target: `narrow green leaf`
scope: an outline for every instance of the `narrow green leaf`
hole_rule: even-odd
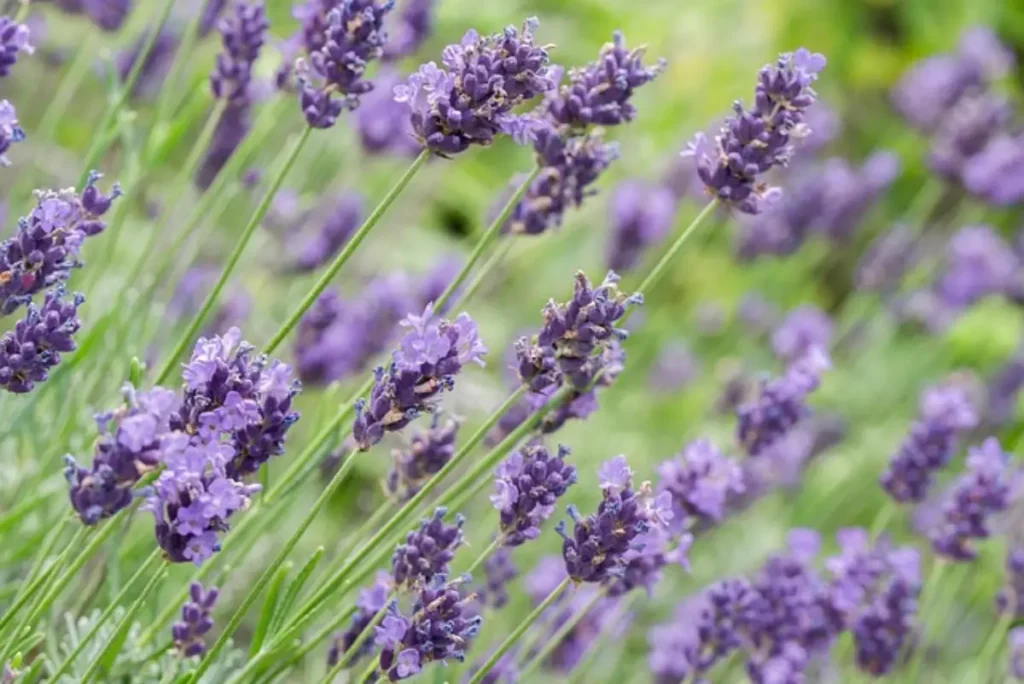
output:
[[[250,658],[259,651],[268,633],[269,628],[276,611],[278,595],[282,584],[293,566],[292,562],[286,562],[281,565],[270,582],[267,593],[259,619],[253,635],[249,652]]]
[[[292,582],[275,612],[271,625],[270,634],[275,634],[294,604],[307,581],[323,556],[324,552],[324,547],[320,545],[301,569]]]

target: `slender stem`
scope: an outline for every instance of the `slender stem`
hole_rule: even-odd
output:
[[[559,596],[570,583],[570,578],[566,577],[559,584],[525,619],[521,621],[498,647],[491,654],[481,667],[473,675],[467,684],[479,684],[502,657],[522,635]]]
[[[541,663],[545,661],[567,636],[606,594],[606,588],[602,586],[581,609],[575,612],[553,635],[546,639],[545,647],[523,667],[519,669],[519,676],[525,679],[527,675]]]
[[[882,532],[895,515],[897,510],[896,506],[891,499],[887,498],[886,502],[882,509],[877,513],[870,530],[869,535],[871,539],[877,539]]]
[[[996,665],[994,659],[1001,645],[1007,636],[1007,631],[1014,622],[1015,614],[1015,609],[1008,607],[998,621],[983,646],[977,661],[981,666],[988,676],[987,681],[996,681],[995,674]]]
[[[599,656],[604,650],[605,642],[613,630],[620,625],[616,620],[605,620],[599,629],[598,633],[581,658],[575,664],[569,676],[569,683],[591,681],[587,676],[590,669]],[[624,612],[628,612],[630,604],[634,603],[640,594],[634,591],[624,600],[627,601]],[[529,666],[533,668],[533,663]]]
[[[163,83],[157,100],[156,111],[157,115],[153,133],[161,132],[162,126],[171,118],[171,113],[174,91],[179,82],[183,68],[193,53],[192,47],[196,39],[203,12],[197,10],[187,26],[176,51],[172,64]]]
[[[163,384],[175,367],[177,360],[188,345],[193,343],[195,334],[218,299],[220,294],[233,271],[250,239],[268,211],[273,199],[310,136],[313,129],[307,126],[297,139],[288,158],[271,184],[236,244],[224,266],[218,279],[184,333],[175,346],[155,380],[155,385]]]
[[[920,639],[916,644],[912,653],[909,665],[909,676],[905,681],[912,682],[922,681],[919,677],[921,668],[925,659],[928,646],[924,628],[929,623],[924,619],[928,617],[924,608],[934,609],[937,598],[942,595],[938,585],[949,563],[938,559],[929,574],[928,580],[921,585],[925,587],[929,587],[933,593],[933,599],[929,602],[921,602],[918,622],[921,627]]]
[[[361,675],[357,679],[353,680],[355,684],[365,684],[365,682],[371,681],[377,669],[379,660],[375,659],[371,659],[371,661]]]
[[[485,563],[490,556],[499,546],[502,540],[502,536],[498,536],[487,546],[465,572],[467,575],[473,575],[480,566]]]
[[[126,583],[104,611],[93,623],[88,631],[84,636],[80,637],[72,650],[64,660],[49,677],[53,681],[59,681],[61,676],[66,672],[103,625],[107,622],[117,608],[123,601],[138,579],[150,569],[153,564],[160,560],[161,556],[159,550],[154,550],[151,554]]]
[[[304,518],[260,577],[251,587],[211,648],[199,664],[188,681],[194,684],[200,681],[201,677],[215,660],[243,619],[247,610],[255,601],[313,521],[323,507],[347,477],[358,459],[351,457],[345,461],[306,514]]]
[[[359,652],[362,646],[373,633],[374,628],[383,618],[387,612],[391,603],[396,597],[392,594],[385,602],[359,634],[342,656],[337,664],[326,673],[324,677],[320,680],[320,684],[330,684],[337,675],[351,663],[353,659]]]
[[[505,204],[501,211],[480,238],[459,274],[447,287],[442,294],[434,304],[434,310],[439,312],[444,310],[445,305],[467,277],[473,267],[493,241],[498,237],[509,218],[541,170],[540,165],[535,165],[531,172]]]
[[[128,629],[135,617],[150,595],[167,573],[167,563],[165,560],[162,565],[153,575],[145,586],[137,596],[135,600],[118,622],[112,633],[111,642],[96,655],[83,675],[81,681],[86,684],[97,674],[108,654],[108,650],[116,643],[124,631]]]
[[[23,22],[29,13],[31,0],[18,0],[20,5],[16,14],[15,15],[13,20],[15,24]]]
[[[108,108],[100,124],[96,127],[93,142],[85,157],[86,161],[77,183],[79,189],[83,188],[90,172],[112,139],[106,135],[107,130],[116,119],[132,93],[159,35],[160,31],[170,15],[171,11],[175,4],[175,0],[165,0],[156,25],[151,29],[132,67],[115,100]]]
[[[718,204],[718,200],[711,200],[680,234],[666,251],[637,289],[635,290],[646,296],[652,288],[663,276],[668,267],[689,237],[716,208]]]
[[[271,355],[297,324],[303,315],[315,302],[348,261],[365,238],[376,225],[423,165],[429,156],[429,152],[425,150],[420,153],[347,243],[313,287],[306,295],[298,307],[269,341],[263,351]]]
[[[504,241],[494,252],[481,268],[477,274],[469,284],[459,293],[459,297],[452,309],[457,310],[465,306],[477,291],[494,268],[506,258],[513,245],[513,240],[509,239]]]

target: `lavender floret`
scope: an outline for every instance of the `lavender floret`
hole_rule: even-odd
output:
[[[999,206],[1007,206],[1019,203],[1024,197],[1024,135],[998,135],[979,153],[965,163],[962,178],[965,187],[973,194],[992,204]]]
[[[677,201],[672,192],[663,186],[634,181],[627,181],[620,184],[612,194],[609,203],[611,226],[606,252],[606,262],[610,270],[620,273],[631,270],[638,265],[646,250],[663,239],[671,228],[676,211]]]
[[[47,380],[49,371],[61,362],[61,354],[76,350],[74,334],[78,332],[81,324],[76,311],[85,299],[80,293],[74,294],[69,301],[65,301],[62,285],[47,292],[41,305],[29,304],[24,317],[0,338],[0,386],[12,393],[26,393],[32,391],[36,384]]]
[[[484,562],[484,568],[486,583],[477,590],[478,598],[480,604],[495,610],[501,609],[508,603],[509,597],[507,585],[519,576],[519,572],[512,560],[510,551],[506,548],[499,548]]]
[[[1024,618],[1024,549],[1019,546],[1014,546],[1008,550],[1005,564],[1006,576],[1006,583],[996,596],[996,609],[1001,614],[1011,614],[1016,621]]]
[[[8,76],[11,69],[17,61],[19,53],[32,54],[35,48],[29,43],[30,37],[30,32],[27,25],[14,22],[13,18],[6,16],[0,16],[0,78]]]
[[[508,457],[496,470],[495,491],[490,498],[492,505],[498,510],[500,519],[501,542],[503,546],[518,546],[539,536],[540,526],[553,512],[555,503],[576,480],[576,469],[564,462],[570,451],[565,447],[560,446],[556,455],[552,456],[542,444],[535,444],[513,452]]]
[[[813,305],[802,305],[791,310],[785,319],[772,335],[772,350],[781,360],[792,363],[803,357],[815,349],[828,353],[833,331],[833,324],[828,315]]]
[[[409,448],[401,450],[397,449],[392,452],[392,466],[385,481],[385,488],[389,496],[399,502],[406,502],[415,495],[426,481],[441,470],[453,457],[455,450],[455,442],[459,427],[459,421],[449,419],[442,424],[440,418],[441,413],[435,413],[429,431],[415,433],[411,438]]]
[[[215,99],[223,99],[237,106],[249,102],[253,66],[264,43],[269,25],[264,12],[263,2],[237,2],[232,13],[221,19],[219,27],[224,48],[217,56],[214,69],[210,76],[211,91]]]
[[[440,507],[434,510],[432,518],[422,520],[417,530],[408,533],[404,542],[396,547],[392,557],[392,575],[395,587],[412,589],[429,584],[435,575],[448,573],[448,563],[454,558],[454,552],[463,542],[462,528],[466,519],[457,514],[454,525],[445,525],[444,518],[447,514],[447,509]]]
[[[981,152],[987,144],[1009,122],[1012,112],[1008,102],[999,96],[987,94],[963,96],[945,116],[933,136],[928,159],[929,165],[933,171],[948,181],[959,182],[968,160]]]
[[[174,623],[171,629],[175,647],[179,655],[184,658],[189,658],[203,655],[207,651],[204,637],[212,628],[214,624],[211,616],[211,612],[219,596],[219,590],[215,587],[211,587],[204,592],[202,585],[196,581],[189,586],[190,599],[182,606],[181,621]]]
[[[364,151],[370,154],[385,154],[410,157],[415,156],[421,148],[416,139],[410,120],[408,107],[403,103],[395,101],[393,91],[400,82],[400,75],[391,68],[384,68],[376,74],[376,88],[362,97],[361,106],[356,110],[354,124]]]
[[[1014,280],[1021,261],[1006,242],[991,227],[979,225],[962,228],[950,240],[946,248],[945,268],[935,285],[936,293],[943,303],[953,309],[963,309],[989,295],[1006,293]]]
[[[659,494],[665,492],[670,495],[674,514],[672,520],[674,528],[685,529],[697,523],[718,522],[725,513],[727,500],[730,496],[743,493],[744,488],[742,471],[737,463],[726,457],[710,440],[700,439],[688,444],[678,456],[661,464],[658,469],[660,479],[656,490]]]
[[[392,589],[392,578],[385,572],[379,571],[373,584],[360,590],[356,605],[357,610],[346,630],[335,635],[327,657],[327,666],[334,667],[342,656],[346,654],[360,636],[370,625],[376,615],[386,604]],[[371,655],[374,649],[374,640],[366,639],[361,645],[359,649],[349,660],[350,665],[356,663],[363,657]]]
[[[0,166],[10,166],[10,161],[3,155],[10,150],[12,144],[20,142],[26,138],[23,129],[19,126],[15,108],[8,100],[0,100]]]

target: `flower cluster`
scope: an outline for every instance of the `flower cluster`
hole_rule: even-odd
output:
[[[308,0],[296,14],[302,22],[301,37],[308,59],[298,61],[296,68],[299,78],[299,103],[308,125],[315,128],[332,128],[343,108],[356,109],[360,102],[360,97],[373,89],[373,83],[363,79],[370,63],[381,58],[388,35],[383,27],[384,19],[394,6],[393,0],[382,2],[375,0]],[[342,99],[335,99],[334,94],[340,95]]]
[[[408,329],[387,368],[379,367],[374,371],[375,381],[368,401],[359,400],[352,434],[360,450],[367,450],[382,439],[385,432],[398,431],[422,413],[431,409],[441,391],[453,389],[455,377],[467,363],[474,362],[483,365],[483,356],[487,351],[479,337],[476,325],[466,313],[461,314],[452,321],[444,319],[435,320],[429,305],[422,316],[409,315],[402,323]]]
[[[962,228],[949,240],[946,249],[944,269],[934,286],[935,292],[943,304],[954,310],[962,310],[986,296],[1009,292],[1021,263],[1019,257],[991,227],[979,225]]]
[[[989,438],[980,447],[971,449],[967,461],[968,471],[956,484],[950,498],[944,505],[942,522],[932,533],[932,543],[936,553],[954,561],[968,561],[974,559],[977,552],[971,545],[971,540],[988,538],[990,534],[989,518],[1007,509],[1016,488],[1015,476],[1011,471],[1009,458],[995,438]]]
[[[365,198],[357,192],[344,192],[339,197],[330,210],[316,234],[300,246],[291,267],[298,272],[308,272],[313,271],[326,264],[339,252],[362,222],[365,215]]]
[[[397,449],[392,452],[392,465],[385,481],[385,489],[390,497],[399,502],[407,501],[417,493],[425,482],[442,469],[451,459],[455,452],[455,443],[459,427],[459,421],[449,419],[442,424],[439,412],[434,414],[431,426],[427,431],[414,433],[410,439],[410,443],[407,449]]]
[[[395,587],[412,589],[428,584],[434,576],[448,574],[448,565],[454,556],[454,550],[464,542],[462,529],[465,519],[458,514],[454,525],[445,525],[444,520],[448,510],[439,506],[431,518],[422,520],[417,530],[409,532],[404,543],[397,546],[392,556],[392,579]]]
[[[170,417],[179,409],[179,400],[173,391],[158,386],[147,392],[138,392],[129,384],[122,389],[125,401],[123,407],[96,417],[100,434],[95,442],[93,461],[89,469],[81,468],[70,455],[65,457],[66,467],[65,474],[70,486],[69,494],[72,507],[85,525],[93,525],[127,507],[133,500],[133,488],[144,474],[156,470],[161,464],[165,437],[169,430]]]
[[[12,67],[16,64],[19,53],[32,54],[35,48],[29,43],[30,33],[28,26],[16,22],[8,16],[0,16],[0,78],[8,76]]]
[[[224,49],[217,55],[215,67],[210,76],[210,84],[214,98],[221,99],[236,105],[248,103],[250,96],[249,92],[252,79],[252,68],[264,43],[269,24],[265,16],[263,3],[259,1],[250,3],[239,1],[234,8],[234,12],[220,20],[220,30]]]
[[[676,212],[677,200],[670,189],[661,185],[650,184],[637,181],[627,181],[620,184],[611,195],[609,202],[609,211],[611,226],[606,252],[606,262],[610,270],[622,273],[631,270],[637,266],[645,250],[665,237],[670,229]]]
[[[546,48],[534,45],[534,32],[538,24],[537,19],[528,19],[521,31],[511,26],[498,34],[483,36],[472,30],[466,33],[459,44],[447,46],[442,55],[443,69],[430,61],[409,77],[408,82],[395,88],[395,99],[409,106],[414,133],[421,146],[440,156],[453,156],[465,151],[472,145],[489,145],[499,133],[511,134],[522,141],[535,123],[533,117],[511,113],[519,105],[554,88],[555,84]]]
[[[820,349],[813,347],[806,354],[790,364],[784,375],[762,383],[758,397],[736,408],[737,426],[737,439],[750,456],[760,456],[792,430],[808,413],[806,402],[807,395],[816,389],[820,382],[820,375],[829,365],[828,359]]]
[[[555,503],[576,480],[576,469],[564,462],[570,451],[561,445],[554,456],[541,444],[533,444],[511,453],[496,471],[495,492],[490,498],[492,503],[499,513],[502,546],[518,546],[539,536],[540,526],[553,512]]]
[[[415,156],[421,148],[416,139],[410,120],[408,107],[404,103],[395,101],[393,91],[400,82],[400,75],[389,66],[380,70],[376,75],[376,88],[362,98],[361,105],[355,114],[354,124],[364,151],[370,154],[385,154],[408,157]]]
[[[16,234],[0,243],[0,315],[8,315],[31,300],[32,295],[68,280],[72,268],[80,265],[78,254],[84,240],[103,231],[107,225],[102,219],[121,190],[115,183],[110,194],[103,194],[95,185],[100,175],[92,172],[81,194],[72,189],[57,191],[36,191],[36,207],[25,217],[19,220]]]
[[[426,40],[433,29],[433,14],[437,0],[406,0],[400,10],[392,16],[393,21],[388,24],[388,40],[384,47],[383,60],[388,61],[394,61],[415,53]]]
[[[356,612],[346,630],[335,635],[327,657],[327,666],[332,667],[338,663],[342,655],[346,654],[360,636],[370,625],[376,615],[387,603],[392,587],[392,578],[385,572],[378,572],[373,584],[360,590],[356,605]],[[374,643],[370,640],[365,640],[348,662],[352,665],[364,656],[369,656],[373,651]]]
[[[828,315],[813,305],[803,305],[793,309],[774,332],[771,339],[773,352],[782,360],[791,363],[803,357],[815,349],[828,353],[833,331],[833,324]]]
[[[928,388],[922,395],[918,410],[918,420],[912,424],[908,435],[892,459],[888,469],[880,478],[880,484],[894,500],[901,503],[920,502],[924,500],[936,473],[948,463],[954,452],[958,434],[974,427],[977,423],[977,416],[962,388],[952,385]]]
[[[562,552],[568,574],[576,583],[585,582],[599,583],[623,574],[630,557],[629,553],[646,533],[665,528],[672,516],[671,494],[665,492],[654,496],[648,483],[644,483],[637,491],[632,488],[632,472],[624,457],[620,456],[602,464],[598,473],[602,490],[602,501],[596,513],[585,517],[580,515],[573,505],[567,509],[575,525],[569,535],[564,521],[560,521],[556,529],[563,538]]]
[[[222,336],[199,339],[188,363],[184,365],[185,394],[181,409],[171,422],[172,429],[198,434],[208,441],[225,440],[232,453],[225,465],[226,476],[234,480],[255,472],[271,457],[283,453],[285,434],[300,416],[291,407],[292,399],[300,391],[300,384],[291,378],[291,369],[281,362],[254,355],[252,346],[242,340],[239,328],[232,328]]]
[[[832,605],[839,615],[845,628],[850,630],[854,639],[857,665],[864,671],[877,677],[887,674],[899,658],[912,634],[921,584],[918,553],[910,547],[891,548],[884,542],[878,542],[873,547],[866,531],[860,528],[849,528],[837,532],[840,554],[825,561],[831,577],[829,587]]]
[[[963,176],[967,162],[985,148],[989,141],[1003,129],[1011,118],[1012,109],[1007,101],[1000,96],[982,93],[964,95],[943,118],[933,136],[928,161],[932,170],[945,179],[956,182]]]
[[[825,65],[825,57],[802,48],[794,52],[781,55],[775,65],[767,65],[759,73],[754,106],[746,111],[739,101],[733,105],[734,114],[728,118],[712,145],[703,134],[699,134],[686,153],[696,156],[698,175],[712,196],[743,213],[758,214],[777,194],[777,189],[768,187],[759,177],[774,167],[786,166],[793,154],[792,140],[806,135],[807,127],[804,122],[805,111],[815,102],[816,94],[811,86]]]
[[[1019,203],[1024,197],[1024,134],[1006,134],[996,135],[984,149],[965,163],[962,176],[963,185],[972,193],[992,204],[999,206],[1007,206]]]
[[[19,126],[16,112],[14,106],[7,100],[0,100],[0,166],[9,166],[10,162],[4,155],[10,148],[12,144],[23,141],[25,137],[23,129]]]
[[[188,658],[203,655],[207,649],[203,638],[212,628],[214,624],[210,614],[219,596],[219,590],[214,586],[204,592],[203,587],[197,582],[193,582],[189,588],[190,600],[183,605],[181,614],[182,620],[172,625],[172,633],[174,645],[181,657]]]
[[[76,350],[74,335],[82,325],[76,313],[85,298],[80,294],[74,294],[69,301],[65,301],[63,285],[58,285],[46,293],[43,302],[39,307],[29,302],[25,316],[0,338],[0,386],[11,393],[26,393],[32,391],[37,383],[46,381],[50,370],[60,362],[61,354]]]
[[[656,490],[659,494],[668,493],[671,498],[673,513],[673,528],[684,529],[698,523],[717,523],[725,514],[728,497],[744,492],[743,473],[738,464],[727,457],[709,440],[699,439],[688,444],[677,457],[663,462],[658,469],[659,479]]]
[[[197,170],[194,179],[195,186],[202,191],[208,189],[249,132],[251,127],[250,104],[246,102],[237,102],[229,105],[221,115],[201,165]]]
[[[410,617],[403,616],[396,608],[383,618],[382,623],[375,628],[375,644],[380,647],[379,670],[387,681],[400,681],[416,674],[429,663],[454,659],[462,662],[466,650],[479,629],[482,620],[481,616],[472,616],[471,604],[475,598],[471,595],[463,595],[462,586],[466,578],[448,582],[443,576],[438,576],[420,591]]]

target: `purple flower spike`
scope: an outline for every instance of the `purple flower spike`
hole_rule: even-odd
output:
[[[457,515],[455,525],[445,525],[444,520],[448,510],[439,506],[431,518],[422,520],[418,529],[409,533],[404,543],[397,546],[392,557],[392,575],[395,587],[412,589],[429,584],[436,575],[448,573],[448,565],[454,556],[454,552],[463,542],[462,528],[465,521],[461,515]]]
[[[959,182],[968,160],[980,153],[988,143],[1010,120],[1012,109],[1006,99],[995,95],[981,93],[963,96],[945,116],[934,134],[928,161],[932,170],[948,181]]]
[[[290,367],[277,360],[269,360],[262,356],[254,357],[253,348],[241,339],[239,328],[232,328],[223,335],[198,340],[189,363],[184,364],[182,375],[185,382],[184,401],[180,412],[172,421],[172,428],[193,434],[197,433],[210,441],[225,439],[232,456],[224,467],[227,478],[236,479],[255,472],[273,456],[283,453],[286,434],[300,416],[290,405],[302,387],[292,376]]]
[[[810,305],[803,305],[792,310],[772,335],[772,349],[779,358],[787,362],[793,362],[803,357],[813,349],[818,349],[826,353],[828,352],[833,332],[833,325],[831,319],[817,307]]]
[[[10,148],[12,144],[25,140],[25,133],[18,124],[17,116],[14,106],[7,100],[0,100],[0,166],[9,166],[10,162],[4,155]]]
[[[902,283],[903,277],[916,260],[915,240],[913,232],[904,225],[897,225],[873,241],[857,265],[856,286],[860,289],[871,291],[888,291]]]
[[[964,185],[970,192],[988,202],[998,206],[1007,206],[1019,203],[1024,197],[1024,135],[998,135],[978,154],[968,160],[964,166],[962,178]]]
[[[538,24],[537,19],[527,19],[521,31],[509,26],[501,33],[482,37],[471,29],[458,45],[449,45],[442,53],[443,69],[431,62],[424,65],[403,84],[394,88],[396,101],[405,103],[411,111],[411,122],[419,143],[438,156],[449,157],[465,151],[472,145],[488,146],[499,133],[525,133],[535,120],[529,115],[514,115],[513,110],[521,104],[556,87],[546,49],[535,45],[533,32]]]
[[[631,471],[620,456],[604,464],[599,472],[602,482],[602,501],[596,513],[585,517],[580,516],[575,507],[570,504],[568,511],[575,524],[570,535],[563,520],[555,528],[563,538],[563,557],[567,572],[574,582],[603,582],[611,577],[622,576],[631,557],[629,552],[636,549],[636,542],[641,535],[666,527],[672,516],[670,494],[664,493],[654,496],[647,482],[637,490],[632,489]]]
[[[978,554],[971,544],[972,540],[985,539],[990,536],[989,518],[1008,509],[1017,484],[1015,475],[1011,470],[1009,458],[995,438],[989,438],[980,447],[971,449],[967,460],[968,472],[959,479],[950,498],[943,507],[943,519],[931,536],[933,547],[936,553],[952,561],[971,561]]]
[[[398,431],[422,413],[434,407],[440,392],[453,389],[455,377],[468,362],[482,364],[486,348],[479,338],[476,325],[465,312],[453,320],[434,320],[429,305],[423,316],[409,316],[402,322],[409,330],[394,353],[389,367],[375,369],[376,380],[368,402],[362,400],[357,404],[353,435],[360,449],[365,451],[381,440],[385,432]]]
[[[580,206],[586,197],[593,195],[597,191],[589,188],[618,155],[618,145],[603,142],[601,131],[593,131],[583,135],[564,137],[552,128],[543,128],[535,133],[534,145],[541,171],[509,218],[507,229],[516,234],[539,235],[554,227],[560,226],[567,208]]]
[[[643,257],[645,250],[659,242],[665,237],[672,226],[677,204],[674,194],[667,187],[635,181],[627,181],[620,184],[611,195],[609,208],[611,227],[606,252],[606,262],[610,270],[621,273],[634,269]]]
[[[0,386],[12,393],[26,393],[32,391],[36,384],[47,380],[49,371],[60,362],[62,353],[74,351],[76,347],[73,337],[80,327],[77,310],[84,300],[83,296],[77,293],[72,296],[70,301],[64,301],[63,285],[59,285],[46,293],[42,305],[38,307],[30,303],[24,317],[0,338]]]
[[[954,309],[963,309],[987,296],[1007,292],[1015,281],[1021,260],[995,230],[987,226],[979,225],[962,228],[951,238],[947,246],[944,269],[935,286],[936,293],[947,306]]]
[[[506,548],[499,548],[484,563],[486,583],[477,590],[478,600],[481,605],[494,609],[499,609],[505,606],[509,599],[507,585],[519,576],[519,572],[512,560],[510,551]]]
[[[72,190],[36,192],[36,206],[28,216],[19,220],[16,234],[0,244],[0,315],[7,315],[31,300],[32,295],[68,279],[72,268],[79,266],[78,254],[84,240],[103,231],[106,225],[101,219],[121,192],[116,182],[109,196],[100,192],[94,183],[100,178],[99,174],[92,173],[81,195]]]
[[[23,24],[16,23],[9,16],[0,16],[0,78],[8,76],[11,68],[16,63],[19,53],[32,54],[35,50],[29,42],[29,27]]]
[[[632,547],[623,555],[623,566],[620,572],[609,577],[607,592],[610,597],[616,597],[624,595],[636,588],[642,588],[650,595],[662,576],[662,570],[666,565],[677,564],[685,568],[689,567],[686,555],[693,538],[688,534],[678,535],[674,545],[665,529],[654,528],[634,539]]]
[[[346,243],[362,222],[365,215],[365,198],[357,192],[344,192],[338,199],[317,233],[300,247],[293,266],[294,270],[300,272],[310,272],[330,262]]]
[[[387,572],[379,571],[373,584],[360,590],[357,602],[357,610],[346,630],[335,635],[331,647],[328,652],[327,663],[329,667],[336,666],[342,655],[346,654],[358,638],[370,625],[377,613],[385,606],[392,589],[393,580]],[[350,659],[348,664],[353,664],[363,657],[371,655],[374,649],[374,641],[367,639]]]
[[[490,498],[493,505],[499,512],[502,545],[511,547],[520,545],[539,536],[541,524],[550,517],[556,502],[576,480],[576,469],[564,462],[570,451],[565,447],[560,446],[556,455],[552,456],[542,444],[535,444],[513,452],[496,470],[495,492]]]
[[[412,157],[418,153],[421,147],[417,142],[410,120],[408,108],[404,103],[395,101],[393,91],[400,82],[400,75],[391,68],[385,68],[376,74],[376,88],[362,98],[361,105],[355,114],[355,124],[363,149],[369,154],[388,154],[396,156]]]
[[[1005,566],[1006,572],[1006,584],[996,596],[996,610],[1001,614],[1013,614],[1015,621],[1024,618],[1024,550],[1019,545],[1008,550]]]
[[[421,588],[409,619],[399,614],[396,607],[375,629],[375,643],[380,647],[379,668],[386,680],[393,682],[409,678],[418,673],[429,663],[452,659],[462,662],[465,652],[478,632],[482,619],[472,615],[471,604],[475,598],[471,595],[464,595],[461,587],[467,579],[446,582],[444,576],[438,576],[428,585]]]
[[[195,175],[194,180],[196,187],[202,190],[208,189],[238,147],[248,134],[251,126],[249,107],[248,103],[233,104],[225,110],[217,124],[212,140],[201,165]]]
[[[89,469],[81,468],[70,455],[66,456],[65,476],[69,483],[71,505],[84,524],[93,525],[127,507],[133,499],[133,488],[144,474],[155,470],[161,465],[162,441],[168,437],[170,416],[177,411],[180,402],[173,391],[158,386],[147,392],[137,392],[129,384],[122,388],[126,404],[115,411],[96,417],[101,432],[95,442],[93,460]]]
[[[736,408],[738,441],[750,456],[760,456],[792,430],[808,413],[806,402],[807,396],[819,386],[821,373],[829,367],[829,360],[819,348],[812,348],[807,354],[791,364],[783,376],[762,383],[759,395],[756,399]]]
[[[422,46],[429,36],[433,28],[433,14],[437,0],[405,0],[401,5],[401,10],[392,16],[393,21],[389,23],[388,40],[384,48],[383,60],[388,61],[394,61],[413,54]]]
[[[962,388],[952,385],[929,388],[922,395],[918,411],[918,419],[911,425],[909,433],[892,459],[888,469],[880,478],[880,484],[895,501],[902,503],[920,502],[924,500],[936,473],[947,464],[955,451],[958,434],[971,429],[977,425],[977,416]]]
[[[455,443],[460,423],[455,420],[448,420],[441,424],[440,413],[435,413],[429,431],[413,434],[408,449],[402,450],[395,449],[392,453],[393,463],[385,481],[385,488],[389,496],[400,502],[406,502],[417,493],[425,482],[442,469],[453,457],[455,450]]]
[[[269,25],[264,12],[263,2],[238,2],[234,7],[234,11],[220,21],[220,29],[224,49],[217,56],[214,69],[210,76],[210,84],[214,98],[226,100],[236,106],[248,104],[250,97],[250,87],[252,80],[252,68],[264,43]]]
[[[775,65],[766,65],[759,73],[754,106],[746,111],[738,101],[733,106],[734,114],[728,118],[712,145],[703,134],[699,134],[686,154],[696,155],[698,176],[704,183],[709,194],[742,213],[757,214],[779,194],[758,177],[773,168],[786,166],[793,155],[793,140],[807,136],[804,112],[815,102],[816,94],[811,86],[825,65],[825,57],[802,48],[795,52],[782,54]]]
[[[680,530],[691,527],[696,523],[716,523],[723,517],[729,497],[744,493],[743,471],[736,462],[724,456],[718,448],[708,440],[700,439],[688,444],[679,456],[660,464],[658,471],[660,478],[657,487],[657,493],[668,492],[671,497],[674,512],[673,525]]]
[[[630,101],[636,89],[652,81],[665,67],[665,60],[658,60],[655,66],[647,67],[643,65],[644,47],[627,50],[623,33],[616,31],[611,42],[602,47],[597,60],[581,68],[572,70],[569,75],[569,84],[561,87],[557,95],[548,101],[548,115],[559,124],[580,128],[592,125],[611,126],[627,123],[635,118],[636,109]]]
[[[872,546],[866,531],[860,528],[840,530],[837,534],[841,555],[826,559],[826,566],[832,577],[830,584],[831,602],[844,627],[852,632],[856,649],[856,662],[860,669],[877,677],[890,673],[913,633],[921,582],[918,551],[908,547],[892,549],[883,541]]]
[[[190,600],[183,605],[181,621],[174,623],[171,629],[175,647],[179,656],[183,658],[189,658],[203,655],[207,651],[204,637],[212,628],[214,624],[211,616],[211,612],[219,596],[219,591],[215,586],[204,592],[203,587],[197,582],[193,582],[190,586]]]

